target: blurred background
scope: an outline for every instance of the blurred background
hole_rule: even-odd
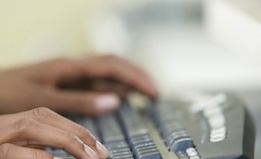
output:
[[[95,0],[53,1],[49,0],[41,1],[26,0],[22,1],[16,0],[8,1],[0,0],[0,68],[9,68],[32,62],[44,60],[62,56],[71,57],[76,57],[93,54],[100,54],[113,53],[130,59],[148,71],[163,92],[168,92],[174,89],[195,88],[214,90],[218,89],[243,90],[261,89],[261,10],[261,1],[257,0],[160,0],[134,0],[130,1],[114,0],[93,1]]]
[[[166,94],[174,90],[195,89],[218,90],[229,90],[241,92],[247,96],[247,101],[253,104],[252,113],[257,115],[256,121],[261,121],[260,117],[261,109],[254,109],[260,107],[260,96],[261,82],[261,0],[255,0],[128,0],[104,0],[100,1],[94,0],[46,0],[42,1],[28,0],[0,0],[0,69],[8,68],[62,56],[75,58],[95,54],[116,54],[131,60],[149,72],[161,91]],[[261,145],[261,141],[256,143]]]

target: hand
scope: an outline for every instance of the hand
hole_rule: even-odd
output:
[[[31,148],[32,147],[41,147],[45,146],[62,149],[78,159],[97,159],[101,158],[104,159],[108,157],[109,153],[107,149],[97,141],[95,139],[90,132],[86,129],[57,114],[46,108],[37,108],[32,110],[16,114],[10,115],[4,115],[0,116],[0,158],[3,159],[57,159],[43,150]]]
[[[96,56],[81,60],[76,60],[60,59],[43,63],[20,68],[2,72],[2,78],[0,75],[0,113],[11,113],[19,111],[28,110],[37,107],[45,106],[59,112],[68,112],[77,114],[102,115],[117,109],[119,102],[119,96],[124,96],[133,90],[137,90],[151,97],[157,97],[157,92],[149,78],[144,72],[129,62],[121,58],[113,56]]]

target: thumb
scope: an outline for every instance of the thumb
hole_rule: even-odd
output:
[[[45,106],[51,109],[59,112],[68,113],[78,114],[89,115],[103,115],[111,112],[115,110],[119,107],[120,100],[118,96],[116,94],[112,93],[105,93],[87,92],[67,91],[57,90],[53,90],[46,95],[45,102],[46,100]]]

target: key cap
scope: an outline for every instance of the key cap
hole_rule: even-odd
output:
[[[189,158],[185,152],[183,151],[177,151],[176,153],[179,159],[189,159]]]
[[[187,155],[191,157],[192,156],[197,156],[198,154],[197,150],[195,148],[191,147],[189,148],[187,148],[186,151]]]
[[[155,152],[146,152],[148,153],[138,155],[138,159],[162,159],[162,157],[158,151],[153,151]]]
[[[190,147],[194,147],[194,146],[193,142],[191,138],[181,138],[177,140],[171,145],[171,150],[175,152],[176,151],[184,151],[188,148]]]

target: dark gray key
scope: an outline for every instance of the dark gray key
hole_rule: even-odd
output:
[[[149,146],[145,146],[137,148],[134,149],[135,152],[137,152],[145,150],[157,149],[156,145],[151,145]]]
[[[178,151],[184,151],[188,148],[190,147],[194,147],[194,146],[193,142],[191,138],[181,138],[177,140],[171,145],[169,146],[171,146],[171,150],[175,152]]]
[[[125,142],[114,142],[106,144],[105,143],[105,147],[109,149],[114,149],[112,148],[116,149],[129,148],[129,145]]]
[[[149,152],[142,154],[138,155],[138,159],[162,159],[162,157],[159,152],[160,151],[152,151],[154,152]]]
[[[132,157],[133,159],[133,155],[131,154],[129,155],[121,155],[115,156],[111,156],[112,159],[117,159],[130,158]]]
[[[133,150],[138,149],[144,147],[148,147],[152,146],[156,147],[155,143],[154,142],[152,143],[147,143],[136,145],[133,146]]]
[[[185,152],[183,151],[177,151],[176,154],[179,158],[180,159],[189,159],[189,158]]]
[[[173,144],[175,144],[177,140],[178,140],[182,138],[189,138],[191,137],[187,135],[189,134],[182,132],[177,132],[173,133],[168,139],[167,142],[169,147],[173,146]]]
[[[121,155],[119,156],[126,155],[132,155],[131,151],[129,150],[125,150],[127,151],[120,151],[112,152],[113,157],[114,156],[116,156]]]

